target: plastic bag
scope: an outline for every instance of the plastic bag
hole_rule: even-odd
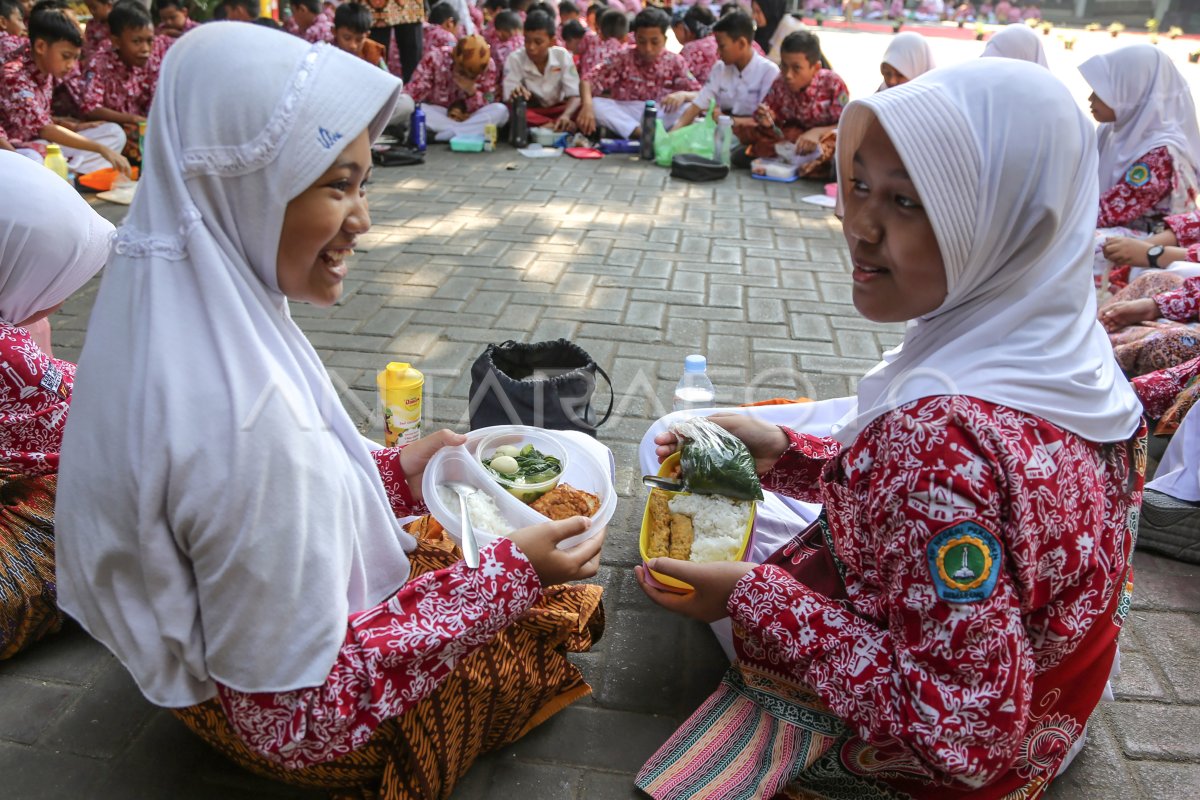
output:
[[[670,168],[673,156],[687,153],[696,154],[709,158],[714,157],[716,123],[712,116],[712,107],[703,118],[677,131],[667,132],[661,120],[656,122],[655,147],[655,161],[660,166]]]
[[[680,462],[683,479],[689,492],[700,494],[715,494],[739,500],[764,499],[754,460],[746,445],[738,438],[707,418],[696,417],[673,424],[669,430],[683,441]]]

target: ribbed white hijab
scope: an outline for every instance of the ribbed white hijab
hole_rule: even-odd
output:
[[[1096,443],[1129,439],[1139,424],[1141,406],[1116,365],[1107,338],[1097,321],[1091,270],[1095,211],[1098,204],[1094,131],[1061,82],[1048,71],[1029,63],[1006,59],[977,59],[848,104],[841,118],[836,155],[843,193],[853,178],[852,158],[873,118],[877,118],[899,152],[933,226],[947,272],[947,298],[931,315],[910,322],[902,345],[888,353],[859,383],[857,408],[840,423],[834,435],[844,443],[852,442],[872,420],[892,409],[924,397],[952,394],[967,395],[1030,413]]]
[[[1028,61],[1044,67],[1049,68],[1043,47],[1038,35],[1026,25],[1014,24],[1005,27],[990,38],[980,57],[998,57]]]
[[[1200,181],[1200,133],[1195,105],[1187,82],[1166,54],[1153,45],[1137,44],[1092,57],[1079,66],[1079,70],[1100,99],[1115,112],[1116,122],[1100,124],[1098,135],[1099,153],[1098,174],[1102,193],[1124,179],[1127,172],[1144,154],[1157,147],[1167,147],[1175,163],[1178,183],[1193,187]],[[1176,214],[1188,210],[1186,196],[1173,197],[1171,212]]]
[[[282,691],[323,684],[344,638],[349,614],[375,605],[401,586],[410,572],[405,550],[415,546],[392,514],[367,443],[343,409],[325,369],[292,318],[276,280],[276,258],[286,204],[314,182],[362,130],[378,135],[398,97],[398,80],[335,48],[252,25],[214,22],[194,30],[170,49],[149,117],[144,177],[102,282],[84,346],[62,452],[56,518],[59,603],[120,658],[151,702],[175,708],[212,698],[218,682],[243,691]]]
[[[3,178],[3,191],[0,195],[0,320],[16,325],[41,312],[59,305],[77,291],[101,269],[107,259],[113,225],[96,213],[71,186],[49,170],[29,159],[8,151],[0,151],[0,174]]]

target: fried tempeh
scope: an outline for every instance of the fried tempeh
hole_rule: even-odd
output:
[[[692,519],[684,514],[670,513],[670,535],[669,556],[675,559],[686,560],[690,558],[694,535]]]
[[[671,533],[671,517],[666,493],[658,490],[652,490],[649,499],[649,532],[647,546],[647,555],[651,558],[668,556]]]

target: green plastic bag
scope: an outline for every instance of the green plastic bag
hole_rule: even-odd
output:
[[[754,459],[745,444],[734,435],[707,418],[695,417],[672,424],[669,431],[682,440],[680,466],[687,491],[697,494],[714,494],[741,500],[763,500],[763,494]]]
[[[681,154],[695,154],[710,158],[714,158],[716,123],[712,117],[713,103],[703,118],[677,131],[667,132],[661,120],[656,122],[655,148],[655,160],[659,166],[670,167],[673,156]]]

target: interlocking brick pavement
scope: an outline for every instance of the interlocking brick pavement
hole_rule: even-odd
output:
[[[671,181],[665,171],[620,156],[599,162],[525,159],[505,150],[475,157],[431,151],[426,167],[380,170],[371,191],[374,226],[352,268],[341,303],[327,310],[296,305],[292,311],[329,368],[349,412],[371,436],[375,372],[389,359],[413,360],[427,375],[427,423],[464,428],[469,364],[488,342],[567,336],[579,342],[610,372],[617,386],[616,415],[600,437],[617,455],[620,499],[597,580],[606,587],[608,631],[594,651],[576,657],[596,692],[516,744],[479,761],[454,794],[454,800],[521,797],[527,800],[610,800],[636,797],[631,774],[714,687],[725,665],[708,628],[668,614],[643,599],[632,575],[643,495],[636,464],[636,444],[650,422],[664,412],[687,352],[705,351],[722,404],[799,394],[820,399],[848,394],[882,349],[899,342],[901,328],[865,322],[848,303],[848,279],[838,224],[829,213],[796,200],[811,187],[761,183],[741,175],[717,184],[695,185]],[[72,625],[65,632],[0,665],[0,795],[9,800],[44,798],[317,798],[246,774],[200,744],[169,713],[147,705],[115,659]],[[1126,799],[1200,795],[1200,569],[1139,554],[1135,604],[1122,639],[1125,661],[1115,703],[1104,706],[1091,721],[1091,741],[1077,763],[1052,787],[1050,798]],[[94,282],[54,317],[57,355],[77,358],[95,292]],[[122,209],[105,205],[103,212],[119,219]]]

